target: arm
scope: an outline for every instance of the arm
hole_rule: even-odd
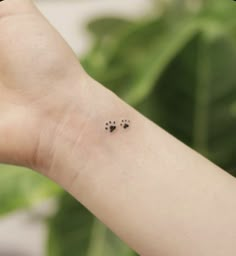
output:
[[[53,161],[42,168],[42,172],[46,171],[46,175],[55,180],[81,202],[131,246],[143,255],[173,255],[177,256],[200,255],[234,255],[236,251],[236,222],[235,218],[236,206],[236,186],[234,178],[180,142],[138,113],[89,77],[86,84],[89,92],[86,97],[89,109],[85,108],[84,112],[81,116],[81,109],[75,109],[67,116],[59,127],[53,146]],[[117,129],[112,132],[105,130],[105,123],[111,121],[116,120]],[[125,130],[120,124],[124,119],[130,120],[129,127]]]
[[[1,115],[0,126],[0,162],[11,163],[32,167],[60,184],[89,209],[134,249],[145,256],[164,255],[186,256],[213,255],[236,255],[236,222],[235,218],[236,204],[235,200],[236,192],[235,179],[178,141],[123,102],[112,93],[89,77],[81,68],[71,50],[62,39],[35,8],[29,0],[6,0],[0,3],[0,31],[4,36],[0,36],[0,111]],[[108,121],[116,121],[117,128],[112,132],[105,129]],[[120,126],[123,120],[130,120],[129,126],[126,130]]]

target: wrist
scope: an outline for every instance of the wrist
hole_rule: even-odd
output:
[[[37,101],[30,104],[32,109],[36,110],[35,116],[37,116],[37,122],[38,138],[33,155],[30,167],[39,171],[46,175],[52,163],[56,147],[61,144],[69,142],[72,138],[72,129],[76,126],[78,131],[85,121],[85,117],[88,111],[85,104],[89,89],[87,80],[89,80],[85,72],[79,74],[79,76],[67,78],[60,82],[60,85],[51,85],[54,89],[49,92],[49,94]]]
[[[79,88],[75,87],[68,97],[62,96],[66,103],[62,103],[63,109],[59,106],[60,111],[56,111],[43,116],[43,127],[41,130],[38,142],[35,152],[34,157],[35,168],[42,173],[60,184],[64,187],[69,189],[70,185],[78,174],[84,171],[88,167],[90,160],[95,163],[98,153],[104,152],[106,143],[105,135],[110,132],[105,130],[105,123],[110,120],[113,120],[118,112],[121,117],[124,111],[120,104],[122,101],[111,92],[86,75],[83,78],[83,82],[79,81],[75,82]]]

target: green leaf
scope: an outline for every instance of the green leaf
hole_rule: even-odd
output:
[[[153,20],[147,21],[142,20],[123,30],[122,34],[115,37],[110,42],[98,42],[84,63],[89,73],[96,79],[107,86],[132,105],[136,105],[151,93],[156,82],[160,77],[170,62],[181,50],[199,31],[200,21],[195,17],[190,18],[178,21],[174,24],[170,24],[164,17],[158,17]]]
[[[55,184],[51,182],[47,179],[40,175],[30,170],[17,167],[13,166],[0,165],[0,214],[4,215],[13,211],[32,206],[41,201],[47,198],[55,196],[59,194],[61,190]]]
[[[212,41],[205,40],[205,37],[198,35],[174,58],[163,74],[160,81],[150,95],[138,108],[163,127],[178,138],[233,174],[236,175],[235,167],[236,163],[235,157],[236,153],[236,135],[235,137],[236,123],[234,105],[236,101],[236,85],[235,68],[236,62],[236,48],[230,38],[225,36]]]
[[[143,61],[138,68],[137,74],[135,78],[125,92],[123,98],[132,105],[136,105],[140,102],[146,97],[150,94],[155,86],[155,82],[157,82],[168,65],[171,61],[181,50],[199,31],[199,24],[198,20],[194,19],[180,24],[177,26],[173,26],[173,28],[165,33],[161,34],[156,40],[153,48],[148,52],[146,57]],[[175,33],[176,30],[179,33]]]
[[[64,194],[60,200],[59,205],[59,209],[56,215],[49,222],[48,256],[68,256],[66,255],[75,256],[79,255],[88,256],[133,256],[137,255],[122,242],[110,231],[77,201],[67,194]]]
[[[125,19],[118,17],[103,17],[89,22],[87,26],[88,31],[94,35],[97,39],[103,39],[107,37],[111,37],[115,35],[113,34],[118,34],[125,29],[129,28],[133,23],[131,20]]]

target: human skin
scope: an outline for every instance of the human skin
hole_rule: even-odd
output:
[[[25,166],[33,169],[55,181],[82,203],[127,243],[139,253],[146,256],[226,256],[236,255],[236,183],[234,178],[177,140],[122,101],[118,97],[91,78],[82,68],[70,48],[39,12],[30,0],[6,0],[0,2],[0,162]],[[105,128],[108,121],[116,121],[117,129],[111,133]],[[129,128],[125,129],[120,126],[121,120],[130,120]]]

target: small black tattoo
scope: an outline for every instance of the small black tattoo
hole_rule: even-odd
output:
[[[125,129],[129,128],[130,126],[130,120],[122,120],[120,126],[121,126]]]
[[[114,121],[110,121],[106,123],[105,130],[109,130],[110,133],[111,131],[111,133],[116,130],[116,122]]]

